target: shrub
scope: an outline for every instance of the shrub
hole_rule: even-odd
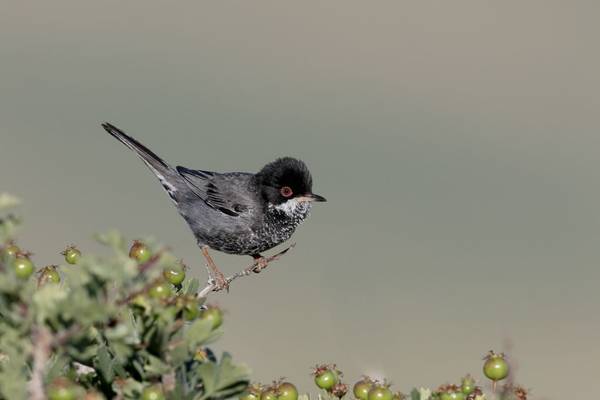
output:
[[[65,264],[35,267],[30,254],[12,241],[21,221],[16,215],[5,212],[19,203],[13,196],[0,195],[0,239],[0,400],[66,400],[77,399],[210,400],[240,396],[240,400],[309,400],[309,395],[299,395],[296,386],[282,378],[269,385],[249,384],[250,371],[246,366],[234,363],[228,352],[217,358],[207,346],[217,340],[222,331],[222,312],[216,307],[204,304],[206,295],[216,289],[211,281],[201,290],[198,279],[185,279],[185,266],[168,251],[149,241],[135,241],[130,245],[115,231],[96,237],[110,249],[110,256],[92,256],[70,244],[63,252]],[[334,364],[316,365],[313,373],[319,400],[340,400],[349,394],[359,400],[486,400],[486,393],[469,374],[457,384],[443,384],[436,389],[416,388],[407,395],[392,390],[389,383],[364,376],[350,386],[342,381],[343,375]],[[508,362],[503,355],[491,352],[485,357],[482,372],[491,381],[492,395],[501,400],[528,400],[528,390],[513,383]],[[254,268],[250,266],[229,280],[248,275]],[[506,378],[508,382],[496,390],[496,384]],[[285,253],[287,249],[268,259],[273,260]]]
[[[236,396],[246,388],[249,377],[249,368],[235,363],[227,352],[217,359],[207,346],[221,335],[221,327],[215,323],[215,308],[203,312],[204,299],[195,297],[200,283],[194,279],[187,279],[174,286],[167,278],[173,279],[173,266],[179,272],[180,264],[172,254],[155,246],[150,247],[151,256],[142,262],[131,258],[125,240],[115,232],[98,236],[98,240],[110,248],[112,255],[107,257],[92,256],[78,250],[75,256],[71,245],[65,252],[65,264],[46,266],[33,273],[31,255],[10,241],[21,221],[9,213],[0,220],[0,241],[3,245],[0,260],[0,398],[14,400],[30,398],[35,399],[103,398],[208,399]],[[5,195],[0,198],[0,206],[5,209],[16,204],[15,199]]]

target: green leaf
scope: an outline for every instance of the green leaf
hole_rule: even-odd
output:
[[[37,322],[41,324],[48,318],[52,319],[57,315],[61,313],[60,306],[67,298],[67,292],[57,284],[46,284],[34,293],[33,298],[33,304],[37,313]]]
[[[189,359],[190,355],[190,351],[188,351],[187,347],[185,342],[181,342],[171,347],[170,352],[170,357],[172,365],[177,366],[182,364]]]
[[[170,366],[159,358],[149,354],[147,355],[146,364],[144,369],[148,376],[159,376],[168,372],[171,370]]]
[[[112,385],[113,390],[122,397],[129,399],[139,399],[144,387],[142,383],[130,378],[127,379],[113,382]]]
[[[211,338],[214,334],[212,327],[212,322],[208,320],[198,319],[189,325],[184,328],[184,332],[183,337],[189,351],[194,351],[199,345],[207,343]]]
[[[13,215],[9,215],[4,218],[0,218],[0,242],[4,243],[5,242],[13,238],[18,228],[21,223],[21,219]]]
[[[114,377],[113,362],[112,358],[108,350],[105,346],[101,346],[98,350],[97,356],[94,363],[96,369],[100,372],[102,377],[105,382],[112,382]]]
[[[184,281],[183,288],[183,292],[187,295],[195,295],[198,291],[200,284],[199,286],[199,281],[197,278],[193,278],[188,281]]]
[[[97,241],[103,244],[111,247],[116,250],[120,250],[125,251],[125,241],[123,237],[120,233],[115,230],[112,230],[102,234],[96,234],[95,237]]]
[[[421,400],[421,397],[419,391],[415,388],[414,387],[410,393],[410,396],[411,400]]]
[[[7,193],[0,193],[0,210],[14,207],[20,204],[21,200],[17,197]]]
[[[27,358],[30,351],[30,347],[29,342],[23,342],[17,329],[13,329],[4,327],[0,336],[0,398],[19,400],[27,398],[27,376],[26,372]]]
[[[205,391],[203,395],[198,398],[203,399],[232,396],[242,392],[247,386],[250,373],[251,372],[247,366],[243,365],[237,365],[233,364],[231,357],[228,353],[224,353],[219,364],[211,362],[202,364],[197,368],[198,374],[202,379]]]
[[[415,398],[414,397],[413,393],[416,392],[418,397],[417,396],[417,400],[429,400],[431,397],[432,391],[429,389],[421,387],[418,391],[415,388],[411,393],[411,400]]]
[[[46,369],[46,383],[50,382],[56,378],[62,376],[64,376],[65,372],[68,368],[70,362],[68,358],[64,356],[53,355],[48,362]]]

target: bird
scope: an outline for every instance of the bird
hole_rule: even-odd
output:
[[[137,154],[158,179],[192,232],[207,262],[216,291],[228,288],[229,282],[210,256],[209,249],[231,254],[251,256],[255,261],[253,271],[258,272],[267,266],[268,260],[262,253],[288,240],[299,225],[309,216],[313,202],[325,202],[326,198],[312,192],[313,179],[307,165],[299,159],[291,157],[280,157],[268,163],[257,172],[218,172],[188,168],[181,166],[172,166],[138,141],[110,123],[106,122],[101,125],[108,133]]]

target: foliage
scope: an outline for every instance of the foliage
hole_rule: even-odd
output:
[[[166,399],[202,400],[231,397],[243,391],[248,384],[249,368],[233,363],[231,356],[225,352],[218,361],[206,346],[219,338],[222,329],[215,326],[212,318],[204,318],[202,312],[204,299],[195,299],[199,281],[187,279],[176,287],[167,281],[162,272],[179,263],[172,254],[151,245],[152,257],[142,263],[129,257],[125,240],[115,232],[98,236],[98,240],[113,250],[110,257],[93,256],[83,252],[75,258],[69,250],[69,259],[62,265],[38,268],[37,274],[16,274],[16,259],[29,259],[30,255],[21,249],[18,255],[8,254],[8,248],[20,223],[19,218],[5,212],[0,223],[0,346],[0,398],[14,400],[33,398],[80,398],[86,393],[89,398],[140,398],[145,389],[157,390]],[[0,194],[0,207],[5,210],[16,205],[17,198]],[[157,285],[170,285],[166,294],[155,295]]]
[[[217,359],[207,346],[217,340],[222,331],[222,312],[216,307],[203,304],[205,299],[197,297],[199,281],[185,278],[185,266],[171,254],[150,241],[136,241],[128,248],[125,239],[115,232],[99,235],[98,240],[112,250],[109,257],[92,256],[70,244],[62,253],[66,264],[37,268],[36,274],[30,255],[12,241],[21,222],[19,218],[7,212],[19,203],[14,196],[0,195],[0,239],[0,399],[64,400],[69,399],[166,399],[199,400],[222,399],[239,396],[240,400],[311,400],[307,394],[299,395],[294,384],[279,378],[270,385],[248,384],[250,372],[246,366],[234,363],[227,352]],[[333,364],[318,364],[313,371],[315,385],[320,391],[317,400],[341,400],[347,396],[361,400],[527,400],[530,391],[513,383],[508,361],[503,355],[490,351],[484,359],[482,372],[491,382],[491,390],[486,393],[471,375],[464,376],[459,384],[444,384],[435,389],[415,388],[408,395],[392,390],[390,382],[363,376],[352,387],[343,382],[343,373]],[[509,382],[497,388],[497,384],[505,379]]]

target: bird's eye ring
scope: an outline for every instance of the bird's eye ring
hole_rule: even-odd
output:
[[[280,190],[281,195],[284,197],[288,197],[292,196],[293,192],[291,188],[288,186],[283,186]]]

